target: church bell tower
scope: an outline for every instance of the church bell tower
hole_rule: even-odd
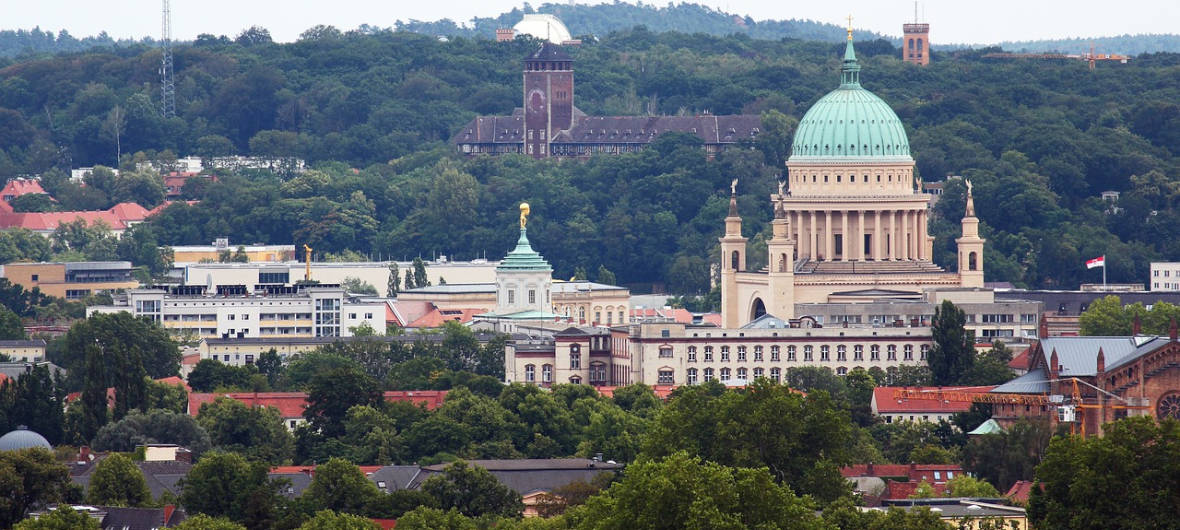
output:
[[[746,269],[746,245],[747,239],[741,236],[742,224],[742,218],[738,215],[736,200],[736,189],[737,179],[734,180],[731,186],[731,194],[728,214],[725,220],[725,235],[719,239],[721,248],[721,275],[722,327],[731,329],[736,328],[745,323],[742,319],[742,314],[738,292],[737,274]]]
[[[956,239],[958,254],[958,270],[962,287],[974,287],[981,288],[984,284],[983,251],[985,240],[979,236],[979,220],[975,215],[972,184],[968,181],[964,181],[967,188],[965,217],[961,220],[962,233],[960,238]]]

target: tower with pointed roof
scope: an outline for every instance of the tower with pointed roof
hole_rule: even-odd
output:
[[[527,236],[526,220],[528,213],[528,204],[522,204],[520,234],[515,248],[509,252],[496,268],[496,309],[494,313],[501,316],[517,314],[532,315],[538,319],[552,314],[551,289],[552,268],[548,262],[532,248]]]
[[[550,156],[550,143],[560,132],[569,130],[573,124],[574,113],[573,98],[573,59],[559,46],[546,41],[538,50],[525,59],[524,80],[523,85],[524,133],[525,153],[535,158],[545,158]]]
[[[967,187],[965,214],[961,222],[961,237],[956,240],[958,255],[958,268],[963,287],[983,287],[984,282],[983,251],[985,240],[979,236],[979,220],[975,214],[972,187],[970,181],[966,181]]]
[[[722,261],[721,268],[722,313],[723,327],[735,328],[757,316],[743,315],[739,307],[738,284],[738,273],[746,269],[746,238],[742,236],[742,218],[738,215],[736,191],[737,179],[732,183],[728,214],[725,220],[725,233],[720,239]],[[752,312],[766,313],[764,305],[760,308],[751,308]]]

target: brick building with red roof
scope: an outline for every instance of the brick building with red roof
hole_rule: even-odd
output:
[[[906,390],[924,392],[953,391],[959,393],[974,394],[972,393],[985,394],[996,387],[990,386],[957,388],[947,387],[878,387],[874,389],[871,407],[873,414],[882,417],[887,424],[896,421],[916,421],[937,422],[941,420],[950,421],[954,414],[969,411],[973,402],[968,400],[938,399],[934,398],[926,399],[907,398],[899,399],[895,398],[895,390]]]
[[[194,417],[198,415],[202,405],[213,402],[217,397],[225,397],[236,400],[250,406],[266,406],[276,408],[286,426],[291,430],[305,422],[304,412],[307,407],[308,394],[304,392],[231,392],[227,393],[189,393],[188,413]],[[428,410],[433,410],[442,405],[448,390],[417,390],[415,391],[385,391],[382,396],[386,402],[407,402],[423,406]]]

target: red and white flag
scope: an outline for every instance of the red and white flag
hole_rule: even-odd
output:
[[[1092,259],[1086,261],[1086,265],[1087,269],[1090,269],[1098,267],[1105,267],[1105,255]]]

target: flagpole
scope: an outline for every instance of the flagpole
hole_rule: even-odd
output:
[[[1103,291],[1106,291],[1107,289],[1106,269],[1105,262],[1105,256],[1103,256],[1103,262],[1102,266],[1103,272]]]

